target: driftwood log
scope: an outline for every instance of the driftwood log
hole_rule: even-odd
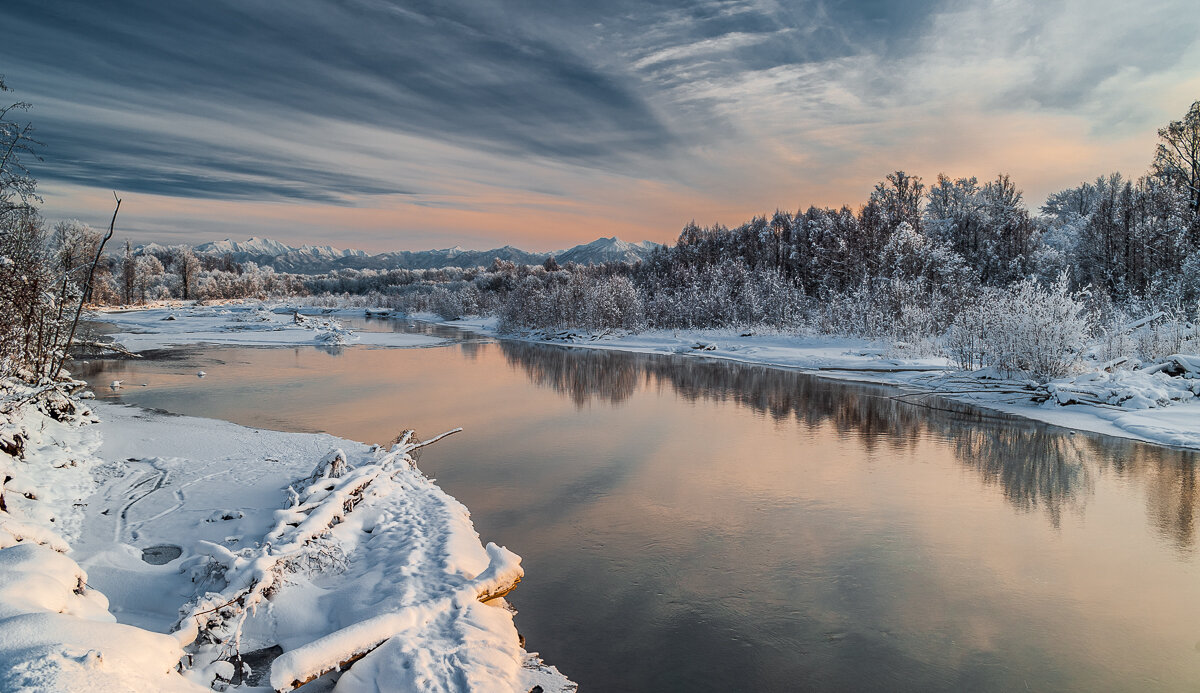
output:
[[[310,475],[301,480],[303,490],[290,489],[291,499],[260,553],[249,562],[254,570],[235,577],[227,590],[196,603],[190,613],[180,620],[173,634],[182,646],[193,644],[201,633],[220,634],[214,641],[231,643],[234,657],[239,648],[241,632],[246,619],[255,608],[275,592],[292,562],[319,548],[315,543],[344,520],[364,499],[368,488],[377,480],[392,473],[392,465],[399,463],[413,464],[411,453],[462,430],[457,428],[425,441],[417,441],[412,430],[405,430],[375,463],[351,469],[342,450],[333,450],[322,459]],[[489,567],[457,591],[454,600],[473,599],[484,603],[505,596],[520,582],[523,575],[517,556],[494,544],[488,546]],[[332,671],[343,670],[390,639],[395,630],[377,639],[347,632],[352,626],[305,645],[319,651],[330,650],[332,661],[304,680],[294,679],[285,686],[273,681],[277,690],[291,690]],[[370,619],[405,619],[406,610],[414,614],[421,609],[452,607],[452,602],[448,598],[411,606]],[[231,565],[237,557],[220,545],[210,545],[215,560]]]
[[[389,640],[393,636],[389,636],[376,641],[357,652],[335,663],[331,663],[327,666],[303,679],[293,679],[287,686],[274,689],[278,693],[285,693],[300,687],[332,672],[343,671],[375,650]],[[514,574],[509,581],[504,584],[498,584],[487,586],[476,594],[478,601],[485,603],[505,596],[514,589],[521,580],[521,574]],[[417,605],[409,608],[417,608],[424,605]]]

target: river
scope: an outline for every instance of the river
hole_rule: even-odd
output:
[[[469,507],[479,534],[523,555],[527,578],[511,596],[526,644],[589,691],[992,690],[1195,690],[1200,684],[1200,563],[1196,546],[1197,454],[1061,429],[941,403],[933,409],[896,401],[888,388],[831,381],[795,372],[685,357],[656,357],[487,340],[428,325],[360,320],[356,328],[426,331],[454,337],[452,345],[422,349],[198,347],[174,349],[142,361],[96,360],[79,369],[101,398],[283,431],[320,431],[383,444],[408,427],[424,438],[460,425],[466,431],[425,450],[418,466]]]

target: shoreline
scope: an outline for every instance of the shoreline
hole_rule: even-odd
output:
[[[138,349],[194,344],[331,346],[325,335],[335,333],[338,347],[356,344],[403,348],[444,345],[452,341],[440,337],[390,332],[355,332],[343,329],[335,319],[345,317],[416,321],[491,338],[557,346],[710,359],[803,372],[817,377],[897,387],[907,397],[931,396],[1068,429],[1101,434],[1179,449],[1200,450],[1200,397],[1184,392],[1190,401],[1145,408],[1073,403],[1062,405],[1052,399],[1040,404],[1031,401],[1030,382],[955,370],[945,358],[889,355],[888,349],[865,339],[780,334],[749,334],[736,330],[685,330],[598,334],[562,329],[548,340],[545,330],[503,335],[497,330],[497,319],[476,317],[448,321],[429,313],[403,314],[384,309],[311,307],[294,300],[262,301],[255,300],[199,306],[177,304],[101,312],[94,315],[121,328],[114,336],[127,347]],[[1143,379],[1131,385],[1121,381],[1113,387],[1125,387],[1136,402],[1148,401],[1142,392],[1159,384]],[[1053,382],[1069,398],[1075,386],[1071,378]],[[312,317],[296,324],[291,317],[297,313]],[[1191,380],[1192,391],[1200,391],[1200,380]],[[1093,373],[1076,377],[1086,381]]]
[[[572,335],[563,340],[535,336],[540,333],[502,334],[496,328],[496,318],[467,318],[448,322],[433,314],[418,314],[405,317],[496,338],[552,346],[707,359],[802,372],[820,378],[895,387],[916,397],[930,396],[1067,429],[1107,435],[1176,449],[1200,450],[1200,399],[1147,409],[1131,409],[1087,404],[1025,403],[1003,401],[1014,397],[1009,388],[1024,384],[1017,381],[975,377],[950,367],[944,358],[884,358],[868,340],[824,337],[805,338],[786,335],[747,335],[731,330],[650,331],[623,335],[595,335],[567,330],[559,332]],[[996,393],[940,390],[930,385],[950,376],[971,384],[973,390],[993,389]]]
[[[143,690],[211,690],[209,685],[239,685],[241,690],[290,690],[290,683],[363,657],[341,680],[352,691],[398,676],[454,676],[489,690],[574,691],[570,680],[523,648],[502,594],[521,578],[520,558],[495,545],[484,547],[465,507],[417,470],[403,442],[387,450],[325,434],[277,432],[211,419],[155,413],[137,406],[75,399],[80,414],[59,421],[30,405],[0,428],[28,435],[23,456],[3,455],[8,503],[0,516],[0,585],[0,678],[0,688],[78,689],[97,686]],[[248,599],[257,584],[271,599],[256,610]],[[418,620],[380,620],[380,614],[402,614],[421,608]],[[210,631],[236,646],[211,645]],[[75,592],[58,593],[55,586],[76,584]],[[186,612],[207,614],[189,622]],[[429,618],[440,625],[426,633]],[[375,575],[392,576],[380,586]]]

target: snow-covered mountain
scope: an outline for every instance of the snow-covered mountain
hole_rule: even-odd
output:
[[[580,264],[598,264],[615,261],[626,262],[635,262],[646,257],[658,244],[648,241],[635,244],[622,241],[615,236],[610,238],[601,238],[587,244],[582,244],[554,254],[556,261],[561,265],[571,261]]]
[[[249,257],[268,255],[272,256],[285,254],[296,249],[274,240],[255,237],[252,237],[243,242],[239,242],[229,239],[197,245],[194,249],[196,253],[211,254],[223,254],[227,253]]]
[[[369,255],[363,250],[343,250],[326,245],[322,246],[303,245],[298,247],[293,247],[271,239],[252,237],[242,243],[228,239],[197,245],[193,250],[199,254],[224,256],[228,255],[238,262],[253,261],[263,265],[270,265],[281,271],[310,271],[303,268],[324,266],[346,258],[363,258]]]
[[[628,243],[615,237],[605,238],[552,253],[529,252],[510,246],[486,250],[469,250],[459,247],[421,251],[394,251],[372,254],[361,250],[307,245],[293,247],[272,239],[252,237],[244,241],[224,240],[200,244],[193,248],[198,255],[229,256],[236,262],[253,262],[285,272],[313,274],[340,269],[429,269],[445,267],[468,267],[489,266],[496,258],[518,264],[540,264],[553,255],[561,266],[571,261],[580,264],[596,264],[612,261],[634,262],[646,257],[658,244],[652,242]],[[168,248],[154,244],[141,247],[141,252],[166,252]]]

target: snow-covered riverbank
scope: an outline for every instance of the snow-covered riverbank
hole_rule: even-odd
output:
[[[466,509],[416,470],[408,453],[417,443],[411,436],[384,450],[320,434],[296,434],[246,428],[219,421],[164,415],[119,405],[91,403],[75,414],[56,418],[29,404],[0,421],[0,477],[5,479],[0,517],[0,690],[290,690],[294,683],[361,657],[344,675],[329,674],[307,690],[372,691],[386,689],[544,691],[574,690],[573,683],[523,650],[509,609],[500,595],[521,577],[519,558],[501,547],[482,545]],[[5,394],[9,403],[22,394],[15,388]]]
[[[907,358],[863,339],[785,334],[754,334],[717,330],[688,330],[593,334],[572,331],[499,334],[496,318],[474,318],[446,321],[431,313],[407,317],[449,326],[487,336],[585,348],[718,359],[808,371],[824,377],[892,385],[906,389],[902,397],[916,404],[928,403],[926,395],[936,395],[1063,427],[1200,450],[1200,358],[1194,357],[1197,370],[1180,377],[1142,371],[1089,372],[1033,389],[1030,382],[999,378],[990,372],[963,373],[941,357]],[[134,350],[189,343],[284,344],[323,344],[321,321],[334,321],[340,316],[363,316],[363,309],[304,308],[298,301],[269,304],[248,302],[226,305],[161,307],[103,314],[98,317],[118,327],[117,341]],[[432,346],[445,340],[415,333],[356,333],[333,342],[403,346]]]
[[[990,372],[967,373],[955,370],[945,357],[909,358],[892,354],[867,340],[782,334],[747,334],[734,331],[690,330],[595,334],[573,331],[500,334],[496,319],[475,317],[445,322],[436,315],[424,314],[411,317],[495,337],[582,348],[717,359],[806,371],[822,377],[892,385],[905,389],[900,397],[915,404],[925,404],[935,395],[1063,427],[1173,446],[1200,449],[1200,370],[1181,377],[1136,371],[1092,372],[1052,382],[1049,387],[1051,400],[1036,402],[1032,395],[1045,395],[1046,389],[1030,390],[1030,382],[1003,379]]]

